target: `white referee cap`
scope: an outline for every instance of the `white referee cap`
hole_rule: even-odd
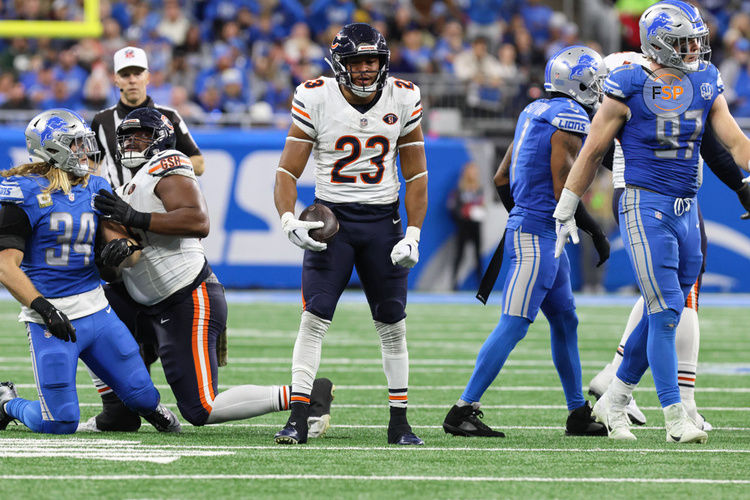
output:
[[[146,54],[144,50],[136,47],[128,46],[117,51],[114,55],[114,72],[116,73],[127,67],[138,67],[148,69],[148,62]]]

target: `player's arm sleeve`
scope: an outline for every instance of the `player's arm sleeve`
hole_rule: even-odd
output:
[[[301,84],[296,88],[292,102],[291,109],[291,116],[294,124],[308,136],[314,140],[317,136],[316,124],[317,120],[316,112],[317,106],[317,102],[324,97],[323,92],[323,86],[329,84],[324,80],[312,80]],[[317,85],[318,82],[324,82],[320,85]]]
[[[195,179],[195,175],[190,158],[183,154],[173,151],[172,154],[168,154],[162,157],[147,166],[149,168],[148,172],[155,177],[164,177],[172,175],[179,175]]]
[[[24,252],[26,240],[30,237],[32,230],[28,217],[25,212],[18,204],[7,202],[3,202],[0,206],[0,251],[11,248]]]
[[[404,103],[401,120],[403,124],[400,136],[403,137],[418,127],[421,123],[423,115],[423,108],[421,98],[421,93],[419,87],[411,82],[407,82],[401,87],[397,87],[399,92],[404,98]]]
[[[194,156],[201,155],[201,152],[197,144],[190,133],[186,123],[179,114],[175,110],[173,117],[173,124],[175,129],[176,141],[176,149],[184,154],[188,156]]]
[[[545,113],[544,118],[552,125],[556,128],[563,131],[583,136],[588,135],[590,127],[590,120],[586,112],[580,107],[565,107],[561,109],[550,109]]]
[[[737,191],[743,188],[743,181],[744,175],[732,156],[717,139],[709,122],[705,129],[701,144],[700,153],[705,162],[718,178],[732,190]]]

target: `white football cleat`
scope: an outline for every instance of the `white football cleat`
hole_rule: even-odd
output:
[[[646,418],[642,411],[638,407],[636,403],[634,398],[631,398],[627,405],[626,404],[625,410],[630,420],[633,424],[641,426],[646,424]]]
[[[590,382],[588,392],[598,400],[606,391],[615,375],[616,371],[612,365],[612,363],[608,363],[600,372],[598,372]]]
[[[97,427],[96,418],[95,416],[89,419],[85,422],[81,422],[78,426],[76,432],[103,432]]]
[[[696,426],[695,422],[689,417],[682,403],[676,403],[663,408],[665,418],[666,432],[666,441],[678,443],[706,443],[708,435]]]
[[[709,431],[713,430],[713,426],[708,422],[705,419],[698,411],[694,400],[683,400],[682,402],[685,410],[688,415],[693,421],[698,428],[704,431]]]
[[[312,417],[312,416],[308,418],[308,438],[315,438],[322,437],[330,427],[330,414],[326,414],[316,417]]]
[[[628,396],[622,395],[618,404],[610,400],[610,394],[606,391],[593,407],[592,414],[598,422],[604,424],[607,429],[609,439],[634,441],[638,438],[630,431],[630,421],[625,409],[625,399]]]

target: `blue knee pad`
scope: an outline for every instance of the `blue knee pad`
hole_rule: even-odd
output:
[[[679,318],[679,313],[673,309],[668,309],[649,316],[649,332],[647,348],[648,359],[658,397],[662,407],[681,402],[677,376],[677,357],[675,343],[676,328]]]
[[[406,317],[405,308],[405,304],[403,301],[396,299],[389,299],[391,300],[386,300],[375,305],[372,309],[372,316],[374,320],[382,323],[393,324],[398,322]]]
[[[531,323],[529,319],[519,316],[512,316],[503,314],[497,326],[489,336],[481,348],[478,355],[474,370],[461,399],[468,402],[478,402],[487,388],[497,376],[512,350],[519,341],[524,338]]]
[[[584,405],[585,401],[582,390],[582,379],[580,359],[577,342],[577,332],[578,320],[575,310],[571,309],[552,316],[546,317],[550,325],[551,346],[552,358],[562,384],[567,404],[568,410],[573,410]]]

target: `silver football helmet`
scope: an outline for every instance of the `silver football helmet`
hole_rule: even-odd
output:
[[[43,112],[33,118],[26,128],[25,133],[27,149],[32,161],[45,161],[55,167],[79,177],[95,172],[97,167],[92,160],[96,160],[99,152],[94,133],[79,114],[61,107]]]
[[[674,68],[686,72],[695,72],[703,69],[710,60],[711,51],[709,41],[709,30],[696,7],[678,0],[664,0],[648,8],[642,15],[639,22],[641,46],[641,52],[661,65]],[[687,62],[688,57],[695,59]]]
[[[571,46],[563,49],[549,59],[546,66],[544,89],[549,92],[558,92],[568,95],[584,106],[591,108],[598,102],[602,91],[601,86],[607,72],[601,56],[593,49],[583,46]]]

